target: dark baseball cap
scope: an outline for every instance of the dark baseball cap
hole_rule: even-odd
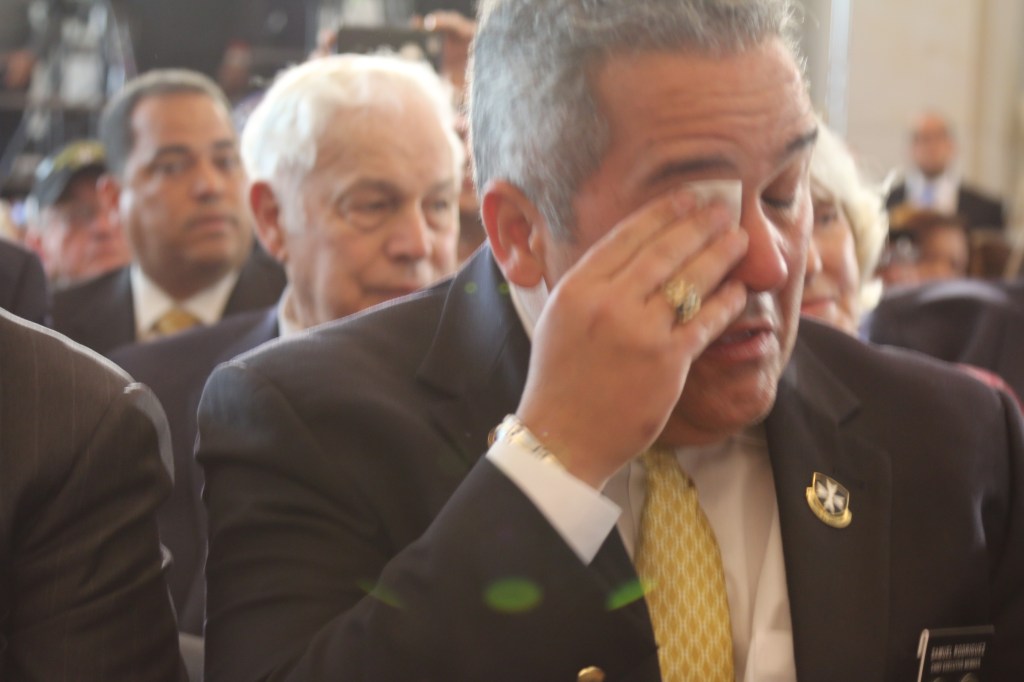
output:
[[[72,142],[42,161],[36,169],[34,181],[30,196],[34,198],[40,208],[52,205],[59,201],[72,180],[81,173],[91,170],[103,172],[106,168],[104,148],[99,141],[86,139]]]

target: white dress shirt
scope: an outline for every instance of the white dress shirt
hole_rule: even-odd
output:
[[[292,286],[289,282],[286,286],[280,298],[276,307],[276,311],[278,324],[279,338],[285,338],[304,330],[304,328],[293,315],[293,307],[291,303],[291,297],[293,294]]]
[[[214,324],[221,319],[225,307],[239,276],[239,271],[235,270],[226,275],[213,285],[182,301],[176,301],[142,271],[136,262],[130,266],[130,271],[137,339],[146,340],[153,337],[152,328],[157,321],[173,308],[178,307],[190,313],[206,325]]]
[[[915,206],[955,215],[958,207],[958,196],[960,184],[960,178],[958,173],[951,169],[934,178],[927,178],[917,170],[908,172],[905,178],[906,196],[906,201]]]
[[[715,534],[722,554],[730,607],[736,679],[743,682],[784,682],[796,679],[789,604],[775,487],[763,429],[758,425],[719,444],[700,448],[678,448],[676,458],[697,487],[702,507]],[[497,442],[486,456],[526,494],[584,563],[589,564],[612,529],[616,527],[631,558],[635,547],[646,491],[646,473],[643,464],[635,459],[614,475],[599,492],[564,471],[541,460],[527,450],[509,442]],[[511,286],[512,300],[529,337],[548,293],[544,284],[530,291]]]

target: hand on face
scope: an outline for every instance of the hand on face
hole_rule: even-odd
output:
[[[556,285],[535,330],[527,384],[517,414],[543,443],[555,453],[572,474],[597,488],[624,464],[655,441],[665,425],[682,392],[692,362],[744,311],[747,295],[744,285],[727,277],[747,251],[747,233],[736,227],[737,219],[720,201],[698,209],[695,198],[684,190],[659,197],[624,219],[584,254]],[[704,301],[698,313],[686,323],[679,322],[663,291],[665,282],[679,279],[691,283]]]

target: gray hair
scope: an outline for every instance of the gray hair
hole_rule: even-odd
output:
[[[250,180],[267,182],[280,195],[297,192],[299,185],[317,162],[320,137],[328,126],[344,126],[343,113],[349,111],[364,112],[368,109],[401,111],[410,93],[417,93],[432,104],[452,150],[454,179],[461,178],[465,152],[463,145],[456,132],[451,90],[427,64],[393,56],[348,54],[315,59],[289,69],[282,73],[253,112],[242,132],[241,156]]]
[[[843,213],[851,228],[860,277],[859,304],[861,313],[874,309],[881,295],[881,283],[874,274],[888,235],[888,219],[885,211],[881,187],[865,179],[845,143],[819,119],[818,135],[810,164],[812,194],[816,199],[834,202]]]
[[[476,185],[483,192],[492,180],[503,179],[517,185],[541,212],[555,235],[570,238],[575,222],[571,201],[581,183],[598,168],[607,146],[606,124],[591,89],[590,76],[610,54],[652,51],[691,51],[703,54],[726,55],[741,52],[776,37],[784,42],[800,64],[797,45],[798,9],[792,0],[482,0],[471,68],[471,133]]]
[[[225,112],[231,112],[231,105],[224,93],[211,79],[200,73],[182,69],[162,69],[147,72],[128,82],[104,107],[99,124],[99,137],[105,149],[108,170],[114,175],[121,178],[134,143],[131,121],[134,110],[144,99],[160,96],[180,94],[202,94],[224,107]]]

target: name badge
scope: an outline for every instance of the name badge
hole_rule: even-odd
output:
[[[986,653],[992,641],[994,628],[990,625],[957,628],[927,629],[922,631],[918,649],[918,656],[920,663],[918,682],[984,682],[989,679],[985,676],[984,664]]]

